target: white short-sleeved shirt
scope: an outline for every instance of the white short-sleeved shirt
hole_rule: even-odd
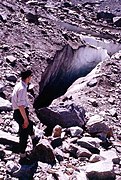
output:
[[[25,82],[21,81],[15,85],[12,95],[12,104],[13,110],[18,109],[20,105],[21,107],[22,105],[26,108],[27,107],[29,107],[29,103],[27,93],[27,84]]]

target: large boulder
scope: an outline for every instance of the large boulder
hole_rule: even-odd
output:
[[[44,140],[40,140],[42,141],[37,145],[36,146],[33,150],[30,155],[30,158],[33,163],[36,162],[40,161],[44,163],[47,163],[53,165],[56,163],[55,158],[52,147],[48,141],[43,139]]]
[[[62,128],[66,128],[74,126],[78,126],[80,127],[84,126],[85,122],[85,110],[82,108],[77,108],[79,107],[72,104],[70,106],[62,108],[42,108],[36,111],[36,113],[41,122],[42,123],[47,126],[46,135],[51,135],[53,129],[56,125],[60,125]]]

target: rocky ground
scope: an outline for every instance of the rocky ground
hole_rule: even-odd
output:
[[[59,1],[55,0],[51,1],[43,0],[12,0],[4,0],[0,2],[0,58],[0,136],[0,178],[5,180],[12,179],[33,179],[28,175],[32,174],[34,180],[43,179],[41,180],[50,179],[78,179],[85,180],[89,179],[96,180],[101,179],[108,180],[115,179],[120,180],[121,176],[121,166],[120,162],[121,156],[121,143],[120,145],[121,136],[120,124],[121,114],[121,50],[108,59],[100,63],[97,67],[95,73],[79,79],[72,85],[64,95],[53,101],[50,107],[52,111],[56,109],[58,112],[62,108],[72,108],[72,104],[76,104],[76,107],[83,107],[86,112],[86,119],[81,118],[82,124],[86,124],[85,126],[64,128],[60,129],[60,133],[55,138],[54,135],[47,137],[42,134],[43,143],[37,146],[31,156],[39,162],[27,167],[20,167],[18,163],[19,156],[15,148],[18,143],[18,134],[17,136],[18,127],[13,118],[13,112],[11,108],[11,93],[16,82],[19,78],[19,74],[22,69],[31,68],[33,72],[32,87],[35,97],[39,93],[39,84],[42,74],[48,65],[50,66],[55,61],[54,57],[57,51],[68,44],[75,50],[80,43],[82,44],[80,36],[81,34],[95,37],[104,41],[114,41],[114,44],[121,43],[121,11],[121,4],[120,0],[100,1],[78,1],[74,0],[70,1]],[[41,135],[45,126],[42,125],[36,115],[34,108],[30,106],[30,117],[35,123],[36,133]],[[29,140],[27,149],[28,153],[32,149],[31,140]],[[74,119],[80,111],[74,107]],[[34,97],[29,93],[31,104],[34,102]],[[45,160],[40,154],[44,153]],[[119,16],[118,20],[113,20]],[[22,170],[18,171],[19,167]],[[56,165],[54,163],[56,159]]]

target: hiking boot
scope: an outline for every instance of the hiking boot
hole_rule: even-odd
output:
[[[24,158],[20,158],[19,163],[21,165],[31,165],[32,164],[31,160],[27,157],[22,157]]]
[[[32,140],[33,148],[37,145],[40,139],[41,138],[37,136],[33,139]]]

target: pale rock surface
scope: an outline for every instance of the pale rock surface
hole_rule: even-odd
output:
[[[0,111],[11,111],[12,109],[12,105],[10,101],[2,98],[1,96],[0,98]]]

